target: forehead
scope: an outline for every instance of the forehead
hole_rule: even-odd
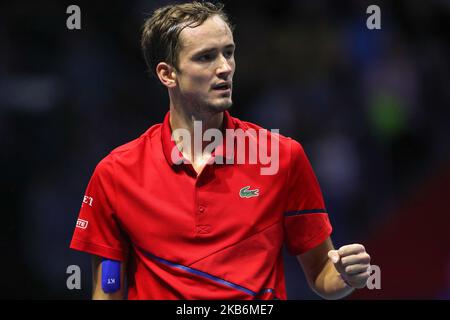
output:
[[[225,46],[233,43],[233,36],[231,31],[226,22],[219,16],[217,15],[209,18],[201,25],[193,28],[189,27],[185,28],[180,34],[180,38],[183,50],[187,52],[194,51],[203,48],[207,48]]]

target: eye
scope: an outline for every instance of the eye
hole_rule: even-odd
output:
[[[211,53],[207,53],[209,54],[204,54],[198,57],[198,60],[202,62],[208,62],[213,60],[214,59],[214,55]]]
[[[234,50],[229,50],[225,51],[224,55],[226,58],[230,58],[233,57],[234,53]]]

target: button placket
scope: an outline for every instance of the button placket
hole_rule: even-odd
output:
[[[206,214],[207,210],[207,206],[204,201],[202,201],[201,191],[200,191],[202,187],[197,187],[196,190],[196,204],[195,209],[196,231],[195,231],[197,235],[205,235],[210,233],[211,226],[208,222],[208,218]]]
[[[195,185],[195,204],[194,211],[196,225],[195,226],[195,233],[198,235],[205,235],[211,232],[212,227],[208,218],[208,203],[207,198],[202,196],[204,190],[207,186],[210,179],[210,173],[211,167],[207,166],[203,170],[197,178]]]

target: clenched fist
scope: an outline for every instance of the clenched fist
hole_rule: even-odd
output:
[[[350,286],[354,288],[362,288],[366,286],[366,283],[370,275],[370,257],[362,244],[352,244],[343,246],[337,250],[331,250],[328,252],[328,256],[332,261],[336,269],[344,281]]]

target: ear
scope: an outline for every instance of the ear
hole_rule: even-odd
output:
[[[168,88],[172,88],[176,87],[176,72],[175,68],[168,64],[164,62],[160,62],[157,66],[156,69],[156,73],[158,77],[162,84]]]

